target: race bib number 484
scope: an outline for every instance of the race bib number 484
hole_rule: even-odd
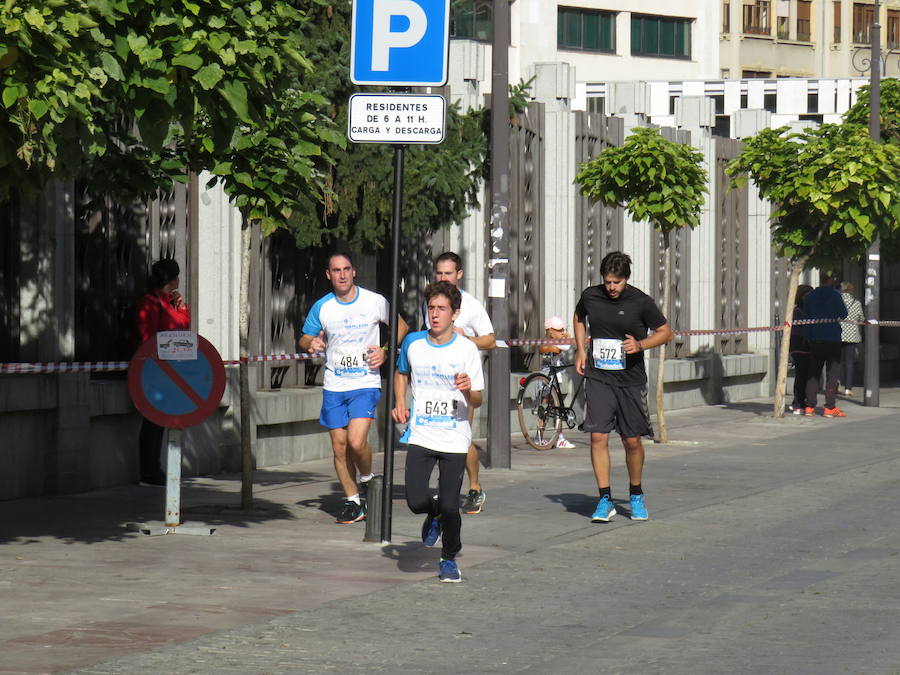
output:
[[[354,378],[363,377],[369,373],[369,367],[366,361],[366,351],[360,346],[335,349],[334,360],[334,371],[337,376],[341,377]]]
[[[625,370],[625,354],[622,340],[614,339],[597,338],[592,340],[592,352],[594,367],[601,370]]]

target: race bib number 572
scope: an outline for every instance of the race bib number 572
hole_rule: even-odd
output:
[[[601,370],[625,370],[625,354],[622,340],[614,339],[597,338],[592,340],[592,352],[594,367]]]

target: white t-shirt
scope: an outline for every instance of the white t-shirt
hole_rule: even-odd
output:
[[[483,305],[473,296],[460,288],[462,298],[459,316],[454,321],[455,326],[463,329],[463,333],[468,337],[479,337],[494,333],[494,329],[488,314]],[[431,328],[427,310],[427,303],[423,303],[422,308],[423,323],[427,329]]]
[[[463,394],[454,388],[455,373],[467,373],[470,378],[472,391],[483,391],[484,385],[481,362],[478,350],[474,343],[455,334],[447,344],[437,345],[430,342],[427,330],[408,334],[402,343],[397,368],[398,372],[409,375],[412,398],[409,423],[409,443],[442,452],[465,454],[471,442],[471,429],[468,419],[468,405]]]
[[[345,303],[338,300],[333,293],[329,293],[314,304],[303,326],[303,334],[317,336],[324,330],[326,345],[326,356],[324,380],[324,389],[332,391],[350,391],[367,388],[381,388],[381,378],[378,370],[369,368],[365,359],[368,346],[379,344],[379,323],[389,323],[389,306],[387,300],[381,295],[357,286],[357,294],[354,300]]]

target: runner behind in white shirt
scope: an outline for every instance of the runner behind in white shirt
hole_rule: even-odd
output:
[[[459,313],[461,298],[459,290],[449,282],[435,282],[425,289],[430,329],[410,334],[402,343],[395,379],[395,404],[391,414],[396,423],[409,423],[410,434],[406,460],[405,488],[407,503],[412,512],[427,514],[422,530],[422,540],[429,547],[442,537],[442,550],[439,566],[439,581],[454,583],[461,581],[461,574],[454,558],[461,549],[459,499],[466,457],[471,442],[470,409],[481,405],[484,382],[479,354],[475,344],[454,332],[453,320]],[[439,470],[438,494],[434,496],[428,482],[436,464]],[[412,392],[412,410],[408,407],[406,399],[407,388]]]
[[[320,423],[329,429],[336,473],[345,494],[345,503],[336,522],[346,524],[362,520],[365,516],[364,496],[367,483],[372,477],[372,453],[367,438],[381,392],[381,380],[379,368],[385,359],[385,353],[379,345],[379,323],[389,323],[388,301],[382,296],[355,285],[356,272],[349,254],[337,253],[330,256],[326,275],[334,289],[314,304],[303,326],[299,349],[309,352],[325,352],[324,387]],[[398,317],[398,340],[402,340],[408,329],[404,320]],[[360,482],[359,490],[356,481],[358,475]]]

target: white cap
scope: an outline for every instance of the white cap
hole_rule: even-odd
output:
[[[549,329],[562,330],[565,328],[565,324],[562,319],[558,316],[553,316],[545,320],[544,325],[545,329]]]

